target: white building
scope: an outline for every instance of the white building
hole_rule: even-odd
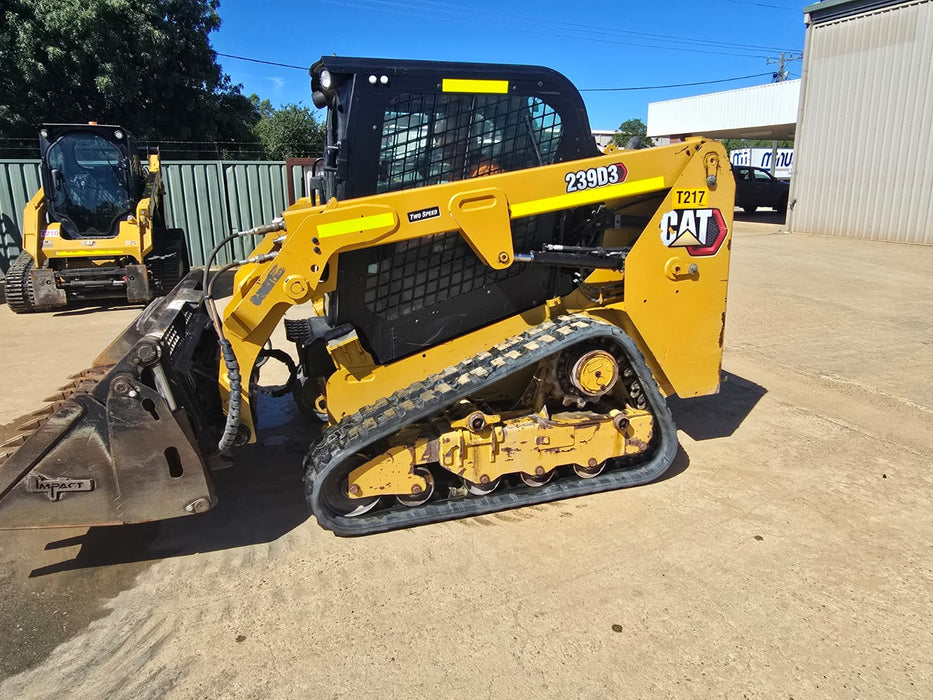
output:
[[[797,119],[801,80],[791,80],[782,82],[651,103],[648,107],[647,136],[652,137],[670,137],[675,140],[689,136],[700,135],[715,138],[736,138],[785,140],[794,138]]]
[[[789,228],[794,231],[916,243],[933,244],[933,67],[933,2],[926,0],[828,0],[805,8],[807,26],[797,138],[795,142],[795,174],[790,190]]]

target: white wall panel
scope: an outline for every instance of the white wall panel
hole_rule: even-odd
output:
[[[801,112],[797,130],[794,180],[792,184],[790,226],[795,231],[914,243],[933,244],[933,39],[933,1],[900,3],[882,10],[812,25],[808,30]]]
[[[775,128],[783,127],[791,133],[797,118],[800,80],[791,80],[783,82],[713,93],[659,102],[650,103],[648,109],[647,136],[665,136],[691,134],[696,135],[716,136],[723,132],[741,131],[748,133],[750,139],[757,128],[763,136],[770,135]]]

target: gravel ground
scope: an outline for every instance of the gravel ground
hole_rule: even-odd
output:
[[[233,468],[216,473],[221,504],[206,515],[144,526],[0,533],[0,678],[1,697],[214,698],[477,697],[930,697],[933,693],[933,519],[930,508],[933,453],[933,281],[933,248],[783,234],[772,223],[736,223],[722,391],[717,397],[671,401],[682,449],[669,476],[649,486],[360,539],[336,539],[308,517],[300,491],[299,459],[313,433],[286,399],[265,399],[261,407],[262,446],[246,451]],[[126,308],[16,317],[0,306],[1,425],[35,408],[67,375],[82,368],[139,311]]]

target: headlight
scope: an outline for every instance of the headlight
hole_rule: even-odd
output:
[[[332,79],[331,75],[328,70],[324,69],[320,72],[319,80],[320,78],[320,84],[323,89],[328,90],[332,87]]]

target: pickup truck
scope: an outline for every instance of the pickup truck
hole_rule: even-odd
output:
[[[759,207],[773,208],[780,214],[786,214],[788,202],[789,182],[775,178],[765,169],[755,167],[733,165],[732,169],[736,186],[736,192],[735,203],[747,213],[754,213]]]

